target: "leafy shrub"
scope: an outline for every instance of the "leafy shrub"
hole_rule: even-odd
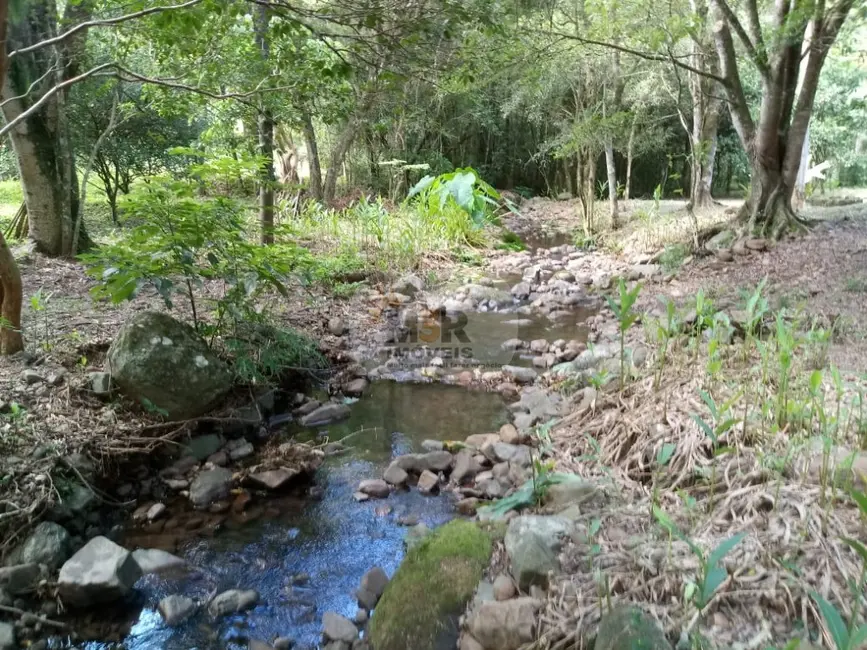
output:
[[[671,244],[665,248],[659,259],[660,264],[667,273],[671,273],[680,268],[690,253],[689,249],[686,245],[680,244]]]
[[[513,251],[519,251],[526,250],[526,245],[519,235],[509,230],[504,230],[501,236],[501,243],[497,244],[496,248],[499,249]]]

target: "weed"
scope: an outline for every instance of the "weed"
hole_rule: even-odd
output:
[[[628,290],[623,279],[619,278],[618,285],[619,300],[615,300],[609,296],[605,296],[609,306],[614,313],[619,325],[620,343],[620,389],[622,390],[625,384],[626,377],[625,358],[625,334],[628,329],[638,318],[638,314],[632,309],[637,299],[641,288],[641,284],[636,284],[632,290]]]
[[[677,243],[666,246],[663,252],[660,256],[659,261],[666,273],[673,273],[679,269],[690,254],[690,250],[686,245]]]
[[[860,278],[853,278],[855,277],[846,279],[845,284],[845,291],[852,293],[863,293],[867,292],[867,280]]]

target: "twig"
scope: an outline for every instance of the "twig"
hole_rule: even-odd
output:
[[[0,605],[0,611],[18,615],[22,617],[26,617],[30,620],[50,626],[65,629],[69,626],[65,623],[57,621],[22,610],[16,607],[5,605]]]

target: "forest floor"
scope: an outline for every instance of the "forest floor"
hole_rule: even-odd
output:
[[[568,416],[552,430],[552,452],[558,468],[614,485],[613,507],[603,514],[589,511],[580,522],[589,534],[564,552],[564,573],[552,584],[540,630],[552,648],[567,648],[598,618],[603,592],[646,605],[668,629],[700,629],[719,645],[752,639],[754,647],[788,635],[797,624],[814,630],[819,615],[809,590],[817,589],[837,602],[847,602],[846,580],[858,577],[859,568],[839,537],[864,537],[857,510],[827,496],[811,458],[812,438],[792,426],[771,427],[782,382],[775,368],[778,357],[759,358],[758,345],[742,353],[727,352],[720,371],[709,375],[708,347],[695,354],[683,339],[671,348],[657,380],[658,347],[648,372],[622,392],[604,392],[587,408]],[[111,305],[91,299],[92,282],[77,262],[51,259],[21,250],[19,254],[24,285],[28,354],[0,362],[0,472],[5,511],[0,516],[4,528],[25,522],[53,497],[54,485],[38,477],[50,476],[52,465],[86,446],[90,454],[114,464],[116,457],[152,448],[157,438],[176,432],[139,407],[124,400],[102,401],[88,392],[86,372],[102,369],[103,358],[120,325],[136,311],[163,307],[159,298],[141,296],[131,303]],[[639,311],[660,314],[658,296],[671,299],[687,312],[700,289],[719,309],[736,310],[763,279],[769,308],[762,327],[773,334],[772,311],[783,308],[797,316],[804,342],[791,376],[791,400],[809,413],[808,428],[819,427],[818,402],[809,392],[814,351],[826,352],[824,391],[831,407],[821,406],[825,424],[833,422],[832,454],[861,447],[860,391],[864,391],[867,355],[867,205],[811,210],[809,217],[819,220],[808,234],[771,245],[768,250],[723,261],[709,255],[679,259],[664,281],[647,287],[639,298]],[[322,340],[334,359],[352,355],[352,338],[330,336],[327,322],[338,315],[355,331],[372,331],[382,324],[364,291],[338,299],[307,287],[277,309],[281,320]],[[713,616],[702,617],[684,594],[687,577],[696,575],[697,562],[687,545],[662,534],[651,514],[654,504],[670,514],[677,526],[706,548],[740,531],[753,534],[732,556],[730,589],[716,598]],[[678,202],[634,202],[625,210],[635,215],[617,235],[604,238],[613,255],[641,261],[665,247],[690,242],[690,228]],[[569,240],[580,226],[576,203],[532,200],[521,209],[520,231]],[[692,415],[707,412],[699,391],[704,390],[721,405],[740,386],[746,389],[728,410],[745,421],[735,432],[718,432],[733,449],[718,461]],[[485,272],[497,252],[485,251],[470,265],[436,256],[426,268],[442,283]],[[702,227],[730,219],[731,204],[699,215]],[[835,392],[826,360],[840,370],[845,389]],[[809,340],[809,332],[834,328],[827,345]],[[3,549],[12,548],[26,529],[22,527],[3,538]],[[661,468],[654,463],[670,440],[677,444]],[[841,432],[840,403],[850,421]],[[227,408],[249,399],[241,392]],[[805,423],[803,412],[791,421]]]

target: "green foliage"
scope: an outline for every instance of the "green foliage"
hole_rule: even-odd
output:
[[[620,339],[620,383],[621,391],[625,383],[625,334],[629,327],[637,321],[639,314],[633,310],[633,306],[637,299],[641,288],[641,284],[637,284],[629,291],[623,279],[619,277],[618,284],[619,301],[610,296],[606,296],[606,300],[609,306],[614,313],[619,325]]]
[[[490,218],[501,197],[497,191],[482,180],[476,171],[471,168],[462,168],[436,177],[426,175],[409,191],[408,200],[413,201],[426,214],[430,216],[440,215],[450,208],[457,207],[468,215],[476,228],[481,228]]]
[[[537,506],[541,503],[551,486],[558,484],[576,480],[575,475],[571,474],[552,472],[553,464],[544,464],[536,460],[533,467],[534,474],[532,478],[526,482],[513,493],[506,497],[498,500],[493,504],[479,508],[477,512],[482,513],[492,519],[499,519],[505,516],[508,512]]]
[[[235,374],[241,382],[257,384],[274,383],[289,374],[315,375],[329,366],[327,360],[320,351],[316,342],[295,330],[277,327],[264,323],[253,323],[248,321],[243,327],[236,327],[225,337],[224,344],[226,350],[232,360]]]
[[[501,243],[496,245],[496,249],[507,250],[514,252],[518,252],[526,249],[526,245],[519,235],[509,230],[504,230],[501,235]]]
[[[690,254],[689,247],[683,244],[672,244],[666,246],[662,254],[659,259],[659,262],[667,273],[672,273],[679,269],[686,259]]]

